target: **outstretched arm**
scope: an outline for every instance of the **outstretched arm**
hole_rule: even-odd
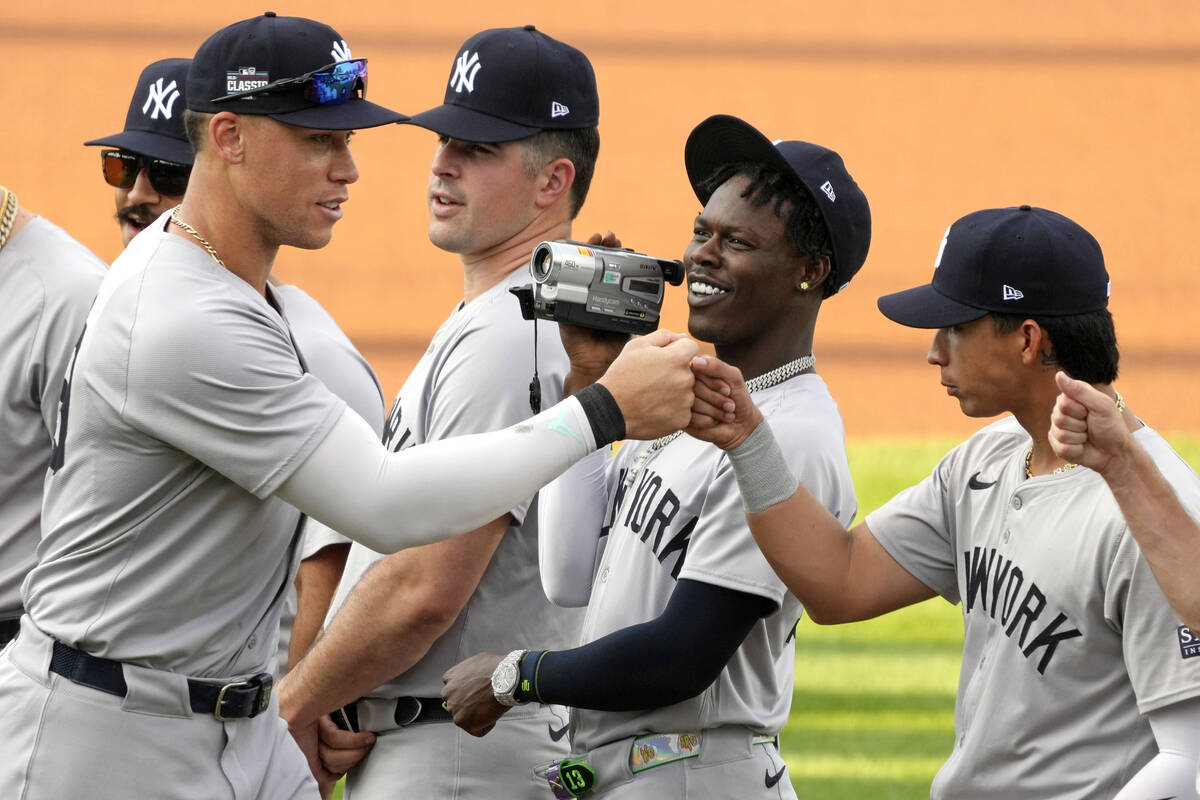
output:
[[[381,553],[433,542],[477,528],[507,512],[595,448],[623,437],[652,438],[682,426],[690,416],[693,378],[687,365],[697,348],[693,341],[662,330],[631,342],[597,384],[526,421],[500,431],[440,441],[395,453],[388,453],[365,422],[348,410],[277,492],[280,497],[316,519]]]
[[[692,366],[697,378],[692,422],[687,431],[690,435],[711,442],[726,450],[742,493],[751,532],[774,571],[803,604],[812,619],[823,625],[870,618],[934,596],[934,591],[909,573],[880,545],[864,522],[848,530],[793,476],[768,426],[754,405],[739,371],[715,358],[695,358]]]
[[[1072,379],[1060,372],[1055,376],[1060,390],[1051,419],[1050,444],[1060,458],[1092,468],[1105,479],[1125,518],[1127,524],[1146,557],[1165,595],[1182,621],[1194,630],[1200,630],[1200,588],[1195,579],[1195,572],[1200,563],[1200,528],[1155,464],[1151,456],[1132,436],[1130,426],[1141,427],[1130,412],[1118,410],[1113,398],[1084,382]]]

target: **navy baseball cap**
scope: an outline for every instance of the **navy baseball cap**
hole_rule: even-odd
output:
[[[813,199],[821,215],[832,247],[831,278],[837,282],[837,291],[841,291],[861,268],[867,256],[871,237],[871,215],[866,197],[847,170],[839,154],[822,146],[802,141],[771,141],[744,120],[728,115],[715,115],[701,122],[690,134],[685,145],[684,159],[689,180],[700,202],[707,203],[713,190],[702,185],[724,165],[743,163],[761,164],[776,170],[802,186]]]
[[[463,45],[453,63],[443,105],[412,116],[410,123],[458,140],[485,143],[497,143],[526,138],[548,129],[577,129],[597,126],[599,119],[599,102],[594,70],[584,53],[537,30],[532,24],[523,27],[486,30],[472,36]]]
[[[183,125],[183,112],[186,106],[183,95],[190,59],[172,58],[154,62],[145,68],[140,75],[127,113],[124,129],[121,133],[85,142],[84,146],[110,146],[151,158],[182,164],[192,165],[194,156]]]
[[[1101,310],[1107,307],[1110,284],[1101,249],[1095,238],[1077,223],[1053,211],[1026,206],[982,210],[964,216],[948,228],[935,261],[934,276],[929,284],[878,298],[878,309],[892,321],[915,328],[946,328],[976,320],[992,312],[1030,316],[1065,316]]]
[[[365,100],[366,88],[366,59],[355,59],[345,39],[330,26],[305,18],[277,16],[273,11],[261,16],[237,22],[215,33],[199,47],[187,76],[187,105],[190,110],[209,113],[228,111],[240,114],[264,115],[286,124],[317,129],[346,130],[372,127],[406,120],[406,116]]]

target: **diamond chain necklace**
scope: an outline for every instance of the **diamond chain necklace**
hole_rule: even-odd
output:
[[[793,360],[752,379],[746,381],[747,390],[752,393],[777,385],[813,367],[815,363],[815,357],[810,354]],[[654,440],[635,457],[624,481],[624,489],[629,490],[649,460],[669,443],[681,435],[683,431],[677,431]]]
[[[228,269],[213,246],[193,227],[176,216],[179,206],[175,206],[170,213],[170,221],[181,228],[195,238],[199,243],[221,267]]]

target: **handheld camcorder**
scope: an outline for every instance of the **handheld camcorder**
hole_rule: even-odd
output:
[[[618,249],[563,240],[542,242],[534,249],[530,264],[534,284],[509,290],[520,299],[523,317],[530,320],[539,317],[593,329],[633,334],[649,333],[658,327],[665,283],[680,285],[685,277],[682,261],[656,258],[627,249]]]

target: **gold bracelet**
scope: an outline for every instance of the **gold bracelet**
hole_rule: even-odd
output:
[[[1120,392],[1114,389],[1115,395],[1116,395],[1115,400],[1116,406],[1119,413],[1123,413],[1126,409],[1126,405]]]

